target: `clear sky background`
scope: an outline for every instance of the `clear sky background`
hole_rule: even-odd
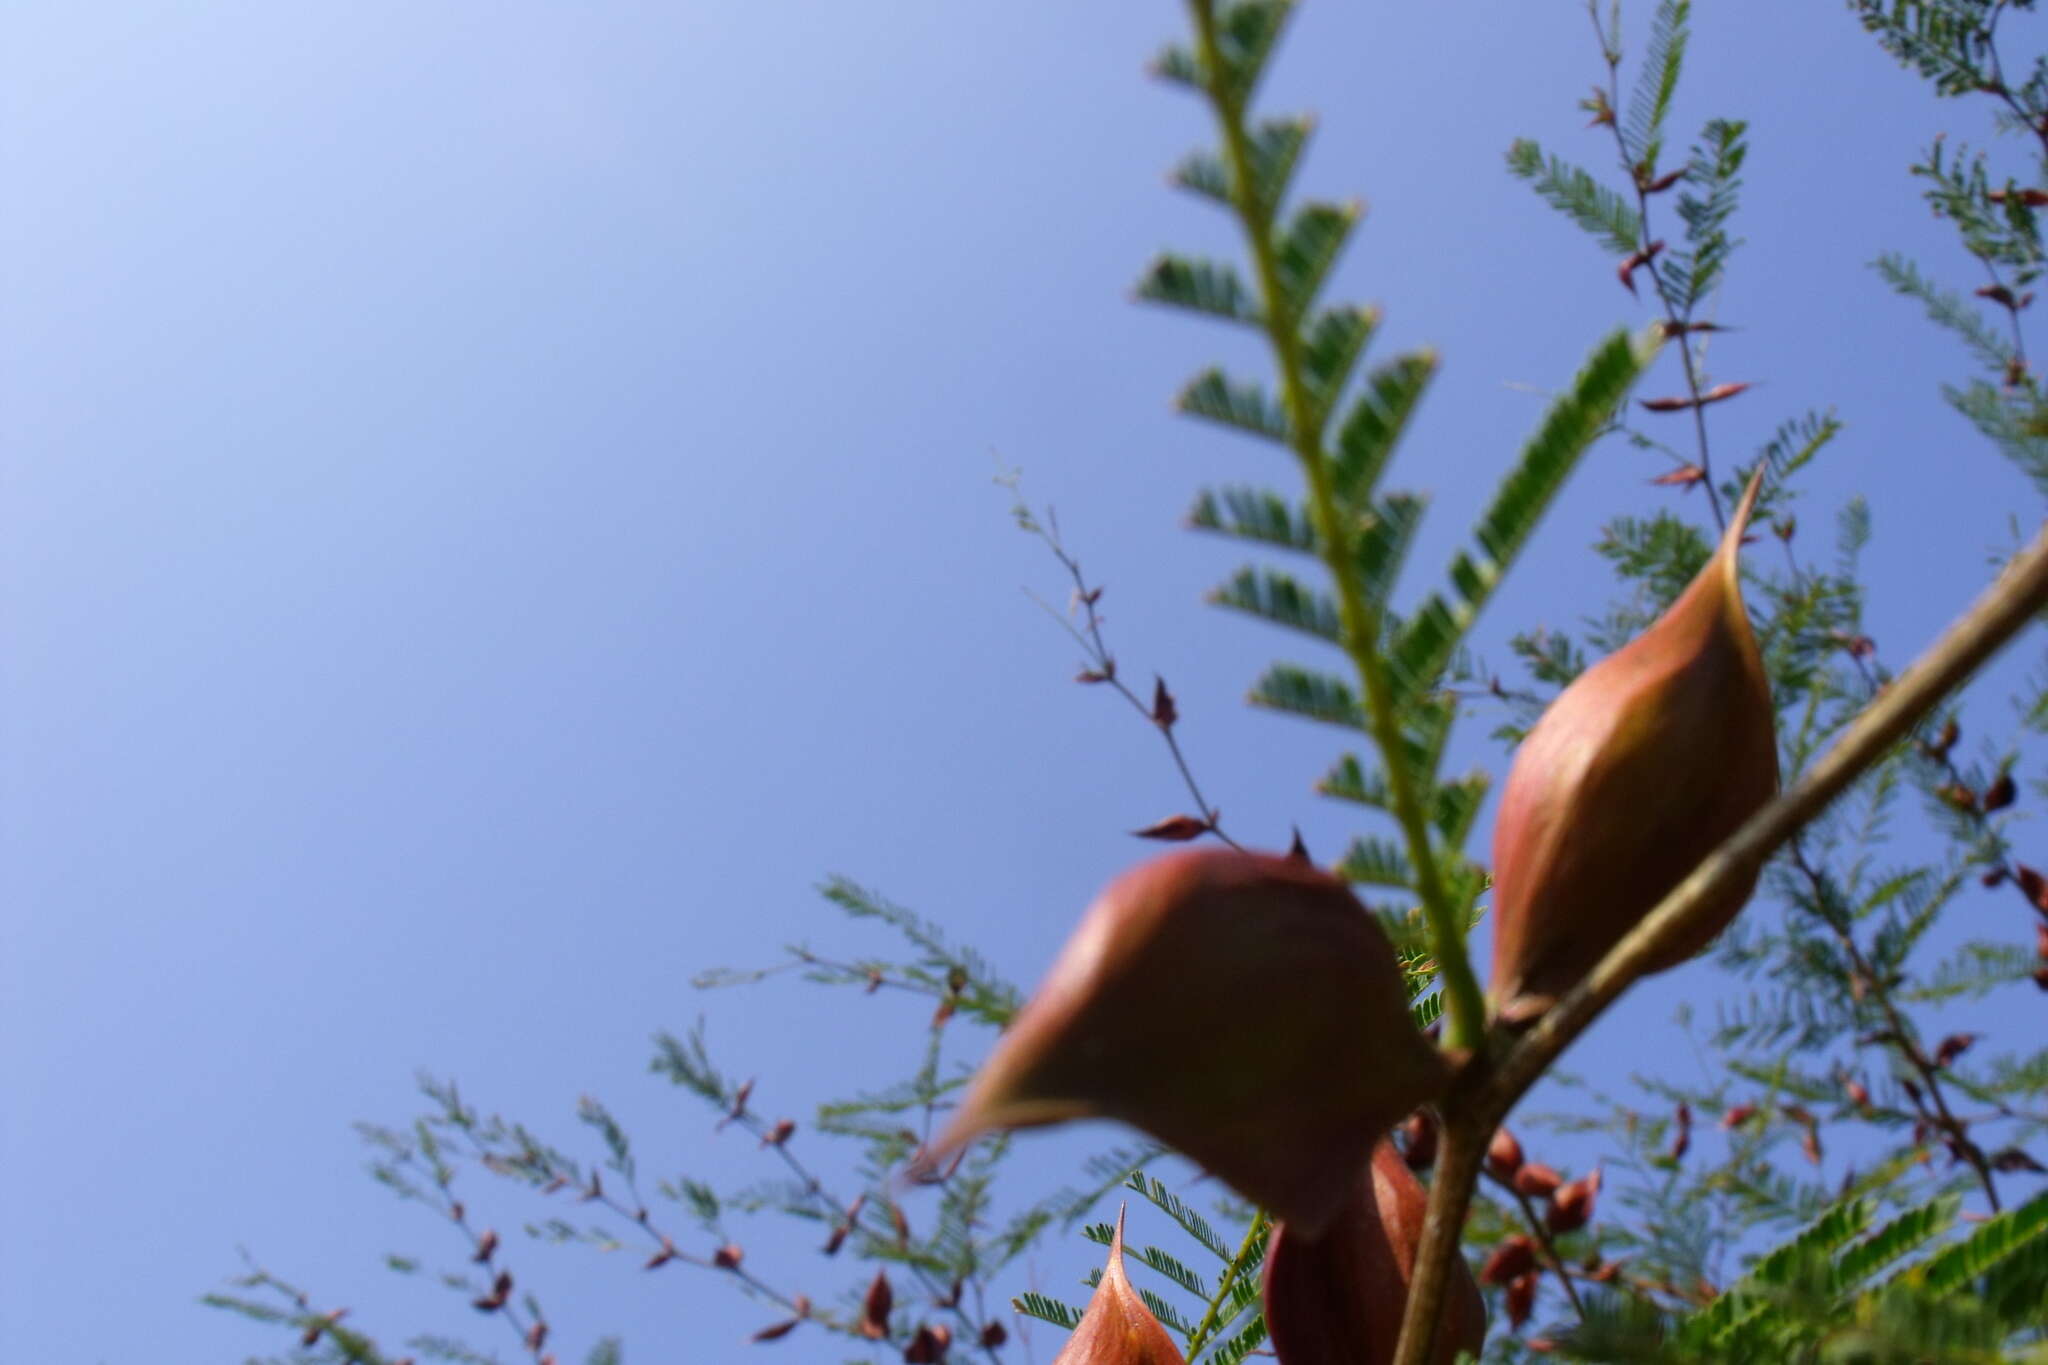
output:
[[[1210,134],[1201,109],[1140,70],[1184,22],[1176,4],[462,3],[15,3],[0,43],[0,670],[0,1210],[0,1351],[35,1361],[225,1360],[283,1348],[284,1338],[195,1305],[251,1252],[382,1334],[452,1326],[509,1347],[455,1300],[381,1271],[387,1249],[453,1260],[450,1230],[371,1186],[350,1122],[407,1118],[418,1066],[579,1149],[576,1097],[602,1095],[640,1135],[649,1166],[729,1183],[768,1173],[646,1068],[649,1034],[710,1014],[713,1045],[777,1112],[896,1074],[913,1055],[924,1012],[788,984],[705,998],[687,984],[702,967],[771,961],[786,940],[865,952],[886,942],[837,921],[812,888],[842,872],[940,920],[1028,983],[1104,879],[1149,851],[1123,833],[1186,804],[1156,738],[1105,695],[1070,684],[1075,651],[1018,589],[1062,594],[1056,567],[1009,523],[995,463],[1017,465],[1097,579],[1125,667],[1171,680],[1197,771],[1241,838],[1337,853],[1353,815],[1311,795],[1338,737],[1240,704],[1260,667],[1300,646],[1198,602],[1240,557],[1177,528],[1198,485],[1292,478],[1275,453],[1171,416],[1170,395],[1200,365],[1257,353],[1220,329],[1127,302],[1157,248],[1232,249],[1224,220],[1163,184],[1167,167]],[[1848,425],[1800,512],[1815,536],[1855,490],[1875,511],[1871,630],[1888,659],[1906,659],[1986,580],[1986,554],[2040,517],[2036,495],[1935,393],[1966,360],[1865,267],[1897,247],[1965,286],[1976,282],[1903,171],[1935,130],[1980,136],[1981,109],[1936,105],[1833,5],[1704,4],[1675,129],[1721,114],[1751,119],[1753,147],[1715,374],[1759,387],[1715,414],[1721,451],[1745,456],[1784,417],[1832,404]],[[1575,104],[1600,67],[1578,2],[1446,6],[1308,3],[1265,89],[1269,106],[1321,111],[1303,188],[1371,205],[1333,289],[1386,305],[1382,350],[1431,342],[1446,363],[1392,477],[1436,496],[1409,586],[1430,584],[1554,388],[1609,327],[1648,320],[1599,253],[1501,168],[1518,133],[1607,167]],[[764,1315],[707,1274],[647,1276],[590,1252],[522,1253],[570,1357],[614,1330],[637,1361],[733,1359]],[[1649,457],[1612,442],[1591,455],[1477,637],[1493,659],[1510,629],[1597,610],[1609,581],[1589,547],[1605,517],[1669,502]],[[1723,986],[1699,965],[1626,1002],[1573,1061],[1607,1077],[1698,1065],[1661,1025],[1680,993],[1709,1003]],[[1958,1026],[2039,1030],[2039,1000],[1995,996]],[[1033,1265],[1045,1283],[1070,1287],[1096,1255],[1076,1237]],[[807,1243],[760,1232],[749,1253],[808,1278]],[[1464,727],[1465,757],[1499,765],[1484,716]],[[773,1347],[785,1359],[839,1359],[814,1336]],[[539,1210],[504,1193],[491,1216],[509,1231]],[[1020,1167],[1063,1180],[1056,1142]]]

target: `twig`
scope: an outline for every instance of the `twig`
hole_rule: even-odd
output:
[[[1585,1321],[1586,1309],[1572,1281],[1572,1273],[1557,1250],[1548,1227],[1530,1199],[1510,1181],[1481,1167],[1485,1177],[1512,1196],[1522,1211],[1534,1240],[1563,1288],[1581,1322]]]
[[[1162,719],[1119,675],[1116,663],[1102,635],[1102,619],[1096,607],[1103,593],[1100,586],[1090,587],[1078,559],[1066,549],[1050,512],[1043,524],[1020,503],[1017,510],[1020,524],[1044,543],[1073,580],[1073,601],[1085,608],[1085,629],[1076,628],[1069,617],[1034,595],[1034,599],[1067,630],[1085,652],[1091,670],[1085,680],[1108,685],[1159,731],[1208,832],[1232,848],[1243,848],[1221,828],[1221,812],[1207,801],[1176,737],[1173,719]]]
[[[1943,1094],[1938,1069],[1917,1043],[1914,1032],[1893,1001],[1887,983],[1876,973],[1845,923],[1831,925],[1856,977],[1863,985],[1863,993],[1876,1004],[1885,1019],[1892,1047],[1921,1078],[1922,1089],[1932,1107],[1932,1112],[1915,1097],[1915,1106],[1920,1114],[1947,1137],[1953,1149],[1970,1165],[1983,1187],[1993,1213],[2002,1208],[1986,1155],[1970,1137],[1967,1128],[1952,1112]],[[1801,838],[1795,834],[1789,843],[1793,864],[1804,875],[1817,902],[1829,897],[1822,874],[1808,861]]]
[[[1691,305],[1681,309],[1654,263],[1646,260],[1645,267],[1664,310],[1667,333],[1677,341],[1694,420],[1701,477],[1717,529],[1725,529],[1725,517],[1713,479],[1701,379],[1694,357],[1690,337]],[[1652,241],[1649,194],[1645,173],[1631,162],[1618,116],[1608,118],[1623,168],[1635,190],[1638,210],[1638,252],[1649,251]],[[1619,109],[1618,76],[1621,54],[1618,45],[1611,42],[1600,19],[1596,0],[1589,0],[1588,7],[1608,70],[1607,104],[1611,112]]]

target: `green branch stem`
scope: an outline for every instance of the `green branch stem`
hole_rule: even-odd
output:
[[[1386,664],[1379,652],[1380,614],[1361,584],[1354,566],[1351,529],[1339,508],[1323,434],[1327,414],[1313,399],[1302,371],[1298,316],[1279,280],[1272,234],[1275,206],[1258,202],[1242,98],[1228,90],[1218,44],[1214,0],[1189,0],[1207,93],[1219,120],[1235,209],[1248,238],[1262,303],[1263,325],[1275,354],[1290,443],[1308,481],[1310,510],[1323,557],[1334,579],[1345,651],[1358,672],[1366,698],[1369,732],[1384,760],[1392,811],[1402,832],[1446,997],[1446,1046],[1453,1051],[1475,1052],[1484,1042],[1484,1001],[1465,948],[1461,917],[1449,898],[1430,838],[1421,793],[1417,793],[1402,746]]]
[[[1479,1165],[1472,1151],[1585,1029],[1681,937],[1700,908],[1723,897],[1910,733],[1915,725],[2022,628],[2048,608],[2048,524],[2044,524],[2030,544],[1923,655],[1885,687],[1796,783],[1749,819],[1669,894],[1531,1029],[1492,1059],[1481,1055],[1461,1071],[1444,1103],[1444,1151],[1432,1189],[1426,1230],[1415,1268],[1396,1365],[1425,1365]]]
[[[1264,1209],[1255,1213],[1238,1250],[1222,1272],[1215,1291],[1202,1318],[1197,1324],[1188,1341],[1188,1357],[1191,1361],[1215,1335],[1223,1324],[1223,1308],[1233,1296],[1232,1292],[1264,1247],[1271,1224]]]

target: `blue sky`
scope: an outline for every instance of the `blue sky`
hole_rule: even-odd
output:
[[[892,1075],[922,1016],[786,985],[706,999],[687,984],[701,967],[771,960],[789,939],[869,948],[812,890],[842,872],[942,921],[1029,982],[1098,884],[1146,851],[1122,833],[1184,804],[1157,740],[1102,695],[1070,685],[1074,651],[1018,589],[1060,594],[1056,566],[1011,527],[993,471],[1016,465],[1100,582],[1119,658],[1174,685],[1192,761],[1241,838],[1336,851],[1350,817],[1311,796],[1332,737],[1240,705],[1263,663],[1296,647],[1198,602],[1238,558],[1176,528],[1200,484],[1290,478],[1273,454],[1171,417],[1169,396],[1199,366],[1258,359],[1244,339],[1127,301],[1152,252],[1232,249],[1224,221],[1163,185],[1166,168],[1209,134],[1197,107],[1140,72],[1182,20],[1177,6],[892,4],[13,4],[1,59],[0,474],[5,486],[0,1159],[10,1173],[0,1332],[24,1360],[235,1359],[285,1342],[194,1304],[250,1251],[382,1332],[469,1326],[467,1308],[379,1271],[383,1251],[450,1252],[446,1230],[370,1186],[350,1122],[409,1116],[418,1066],[569,1143],[579,1094],[603,1095],[671,1167],[730,1183],[762,1172],[645,1070],[648,1034],[710,1014],[714,1044],[783,1110]],[[1832,404],[1849,426],[1801,513],[1816,532],[1858,490],[1875,512],[1872,635],[1893,660],[1914,651],[1985,580],[1985,554],[2040,514],[2027,484],[1942,407],[1935,386],[1966,362],[1865,268],[1889,247],[1974,284],[1902,169],[1935,130],[1981,136],[1975,109],[1936,106],[1833,6],[1773,6],[1769,22],[1703,5],[1676,126],[1747,116],[1754,144],[1716,376],[1759,384],[1716,416],[1722,450],[1747,452],[1786,416]],[[1371,205],[1333,290],[1386,305],[1382,349],[1436,344],[1446,364],[1393,476],[1436,495],[1413,584],[1444,562],[1542,405],[1608,327],[1646,320],[1601,255],[1501,169],[1514,135],[1606,166],[1574,103],[1599,71],[1580,5],[1352,6],[1307,4],[1265,90],[1268,104],[1322,114],[1302,188]],[[636,1359],[700,1358],[679,1333],[735,1342],[761,1318],[708,1276],[651,1281],[585,1253],[533,1254],[569,1350],[616,1329]],[[1595,610],[1606,582],[1588,547],[1605,517],[1659,505],[1647,458],[1615,442],[1592,455],[1478,636],[1495,657],[1509,629]],[[1700,966],[1619,1010],[1576,1059],[1617,1072],[1668,1066],[1671,995],[1724,989]],[[1039,1271],[1065,1285],[1094,1255],[1071,1246]],[[1498,765],[1483,720],[1465,727],[1469,758]],[[1991,1001],[1978,1024],[2035,1018]]]

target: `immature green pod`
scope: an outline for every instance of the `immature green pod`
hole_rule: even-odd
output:
[[[1710,561],[1667,611],[1632,642],[1584,672],[1555,700],[1521,744],[1511,769],[1495,826],[1491,997],[1501,1016],[1514,1021],[1537,1016],[1577,982],[1708,854],[1776,793],[1779,773],[1770,686],[1740,592],[1737,553],[1762,478],[1758,471]],[[1755,887],[1756,868],[1741,883],[1694,915],[1681,938],[1649,968],[1664,971],[1694,955],[1734,918]]]
[[[1443,1090],[1448,1068],[1411,1022],[1401,970],[1386,936],[1345,883],[1296,859],[1215,848],[1177,852],[1149,861],[1116,880],[1095,900],[1043,983],[975,1078],[956,1116],[927,1159],[933,1164],[981,1132],[1102,1116],[1130,1123],[1176,1149],[1275,1214],[1311,1230],[1327,1225],[1355,1178],[1359,1160],[1397,1121]]]
[[[1380,1142],[1354,1184],[1342,1212],[1330,1227],[1315,1236],[1283,1221],[1275,1228],[1265,1261],[1265,1311],[1269,1338],[1281,1365],[1387,1365],[1395,1356],[1414,1266],[1426,1218],[1427,1193],[1390,1142]],[[1486,1333],[1486,1306],[1468,1266],[1460,1256],[1453,1265],[1430,1359],[1433,1365],[1452,1365],[1461,1350],[1478,1356]]]
[[[1129,1281],[1123,1266],[1124,1211],[1120,1208],[1105,1268],[1082,1318],[1052,1365],[1185,1365],[1180,1351]]]

